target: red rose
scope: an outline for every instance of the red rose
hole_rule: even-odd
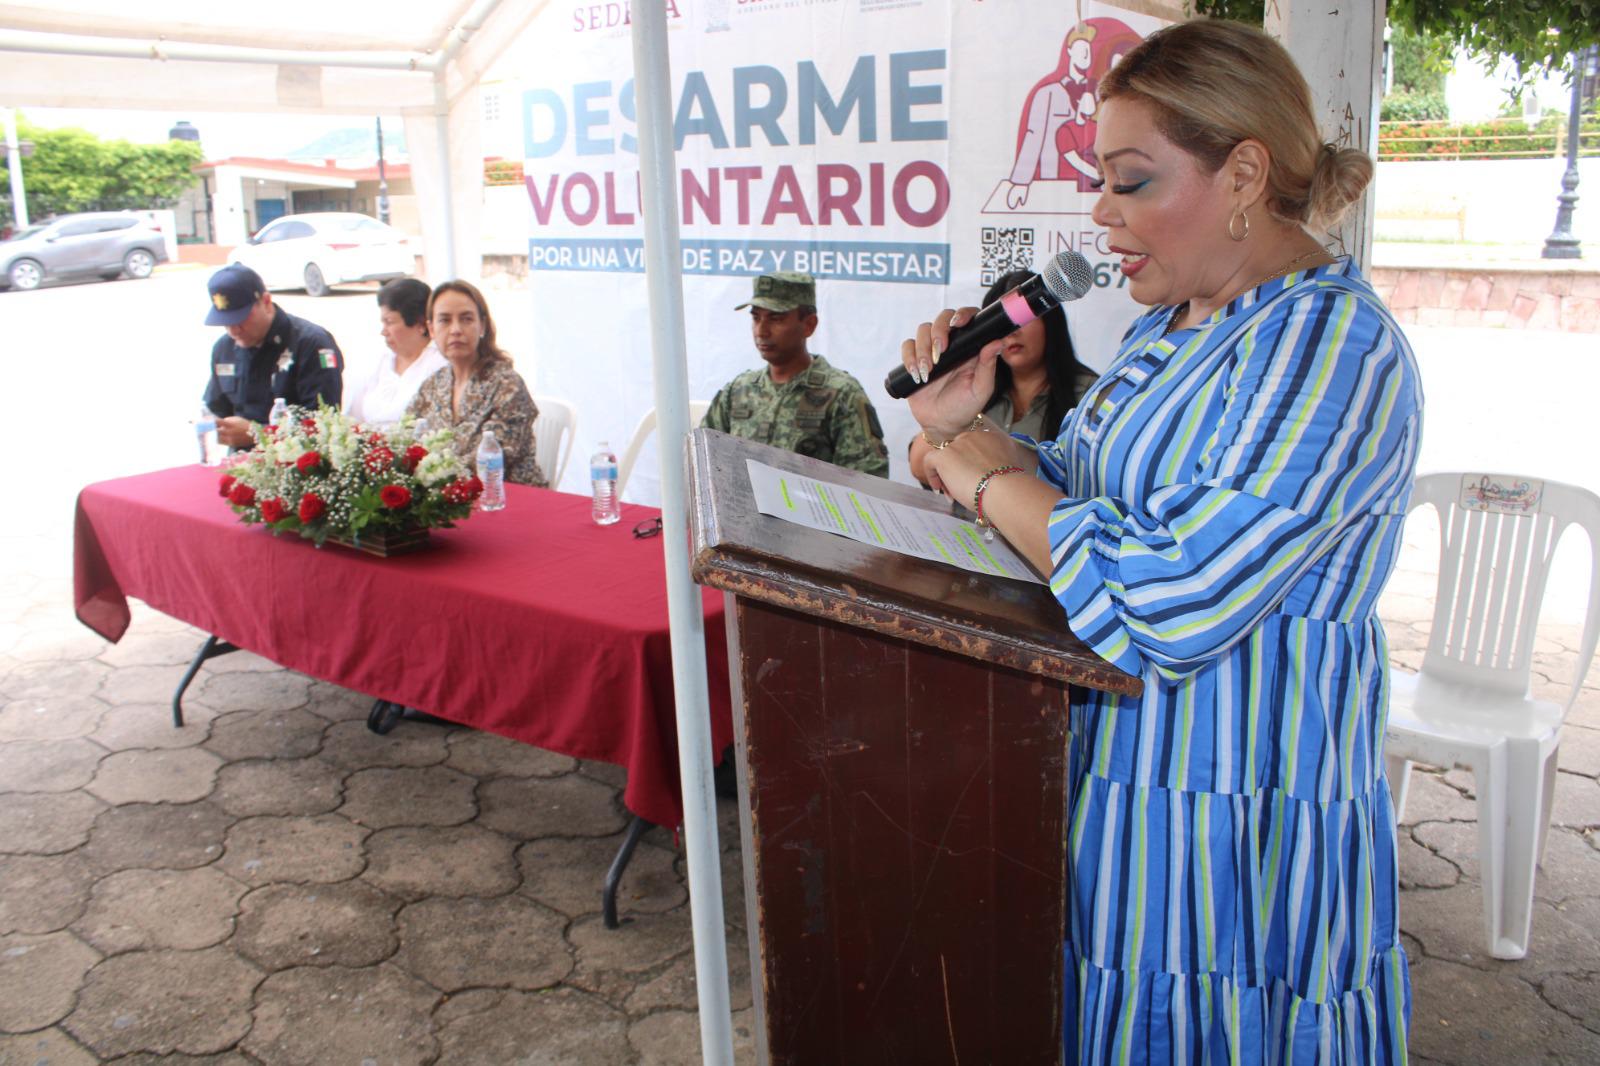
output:
[[[385,506],[391,509],[400,509],[411,503],[412,495],[410,490],[401,485],[386,485],[380,491],[380,499]]]
[[[388,447],[381,445],[370,450],[363,461],[371,473],[378,473],[390,466],[394,460],[394,454]]]
[[[287,515],[287,509],[283,499],[275,497],[262,502],[260,509],[262,518],[266,523],[273,523],[283,520]]]
[[[307,433],[315,433],[317,429],[317,425],[314,418],[308,417],[301,420],[301,426]]]
[[[219,495],[225,498],[228,498],[237,481],[236,477],[226,474],[221,477],[219,484]]]
[[[424,447],[415,444],[407,448],[404,457],[405,469],[409,472],[414,471],[420,462],[428,453]]]
[[[228,497],[233,504],[241,506],[247,506],[254,502],[256,493],[252,487],[243,483],[236,483],[230,490]]]
[[[475,474],[468,479],[466,483],[469,494],[472,499],[475,499],[482,494],[484,487],[482,482]]]
[[[320,467],[322,460],[321,454],[313,450],[303,454],[297,459],[295,464],[299,472],[303,474],[310,474]]]
[[[325,502],[317,494],[307,492],[301,498],[298,509],[298,517],[302,523],[309,523],[315,520],[325,512]]]

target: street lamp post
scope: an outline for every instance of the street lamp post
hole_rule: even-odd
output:
[[[15,225],[18,232],[28,227],[29,222],[21,163],[21,159],[24,155],[31,154],[31,143],[27,147],[27,152],[18,142],[14,110],[7,108],[5,115],[5,141],[10,180],[11,195]]]
[[[1546,240],[1541,254],[1543,258],[1560,259],[1576,259],[1582,257],[1580,243],[1572,227],[1574,209],[1578,198],[1576,191],[1579,181],[1578,167],[1582,93],[1585,75],[1591,73],[1595,62],[1595,50],[1593,46],[1573,54],[1572,85],[1566,148],[1567,166],[1562,179],[1562,191],[1558,197],[1558,211],[1553,232]]]
[[[375,119],[376,127],[377,162],[379,181],[377,203],[379,221],[388,225],[390,219],[390,203],[386,175],[381,117]]]

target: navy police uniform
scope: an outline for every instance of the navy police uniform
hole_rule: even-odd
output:
[[[343,356],[330,333],[322,327],[275,307],[273,322],[261,344],[254,349],[240,347],[226,333],[216,342],[211,354],[211,375],[203,401],[219,417],[236,415],[258,423],[266,423],[274,400],[281,397],[290,405],[315,410],[320,400],[337,407],[342,399]]]
[[[274,306],[270,326],[257,348],[243,348],[226,334],[215,343],[211,356],[211,374],[204,398],[205,405],[218,417],[238,416],[257,423],[266,423],[275,399],[282,398],[291,406],[315,409],[321,401],[336,407],[341,403],[343,357],[328,330]],[[208,283],[212,305],[205,320],[208,325],[237,326],[251,315],[267,289],[259,275],[248,267],[237,263],[225,266],[213,274]]]

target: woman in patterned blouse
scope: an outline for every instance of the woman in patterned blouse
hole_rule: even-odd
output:
[[[1406,338],[1352,261],[1329,254],[1313,233],[1328,231],[1369,182],[1373,164],[1361,153],[1321,143],[1307,85],[1285,50],[1258,29],[1203,19],[1158,30],[1102,78],[1095,152],[1104,183],[1092,216],[1106,231],[1134,299],[1152,308],[1130,326],[1117,358],[1051,441],[1021,441],[997,432],[962,432],[990,392],[997,346],[912,396],[911,409],[939,447],[926,460],[935,484],[973,507],[1048,577],[1071,630],[1103,659],[1144,680],[1137,699],[1075,687],[1070,707],[1068,870],[1063,1039],[1066,1062],[1405,1063],[1411,987],[1398,925],[1396,823],[1382,763],[1388,652],[1375,604],[1395,561],[1421,433],[1421,384]],[[922,374],[968,308],[924,325],[902,351],[906,367]]]
[[[456,433],[451,447],[463,461],[472,465],[484,430],[492,430],[503,448],[506,481],[543,487],[548,483],[536,460],[533,426],[539,413],[524,382],[512,366],[511,359],[496,343],[495,328],[482,293],[469,283],[458,280],[443,283],[433,290],[427,310],[431,336],[448,363],[421,386],[407,413],[427,420],[431,428],[448,427]]]

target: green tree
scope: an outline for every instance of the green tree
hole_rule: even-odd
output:
[[[135,144],[122,140],[106,142],[106,148],[111,164],[109,180],[101,196],[101,210],[170,208],[175,205],[183,192],[197,182],[192,168],[203,160],[202,148],[195,142],[174,140],[156,144]]]
[[[1474,56],[1491,60],[1508,59],[1515,64],[1520,80],[1530,81],[1542,74],[1567,68],[1570,55],[1600,41],[1600,9],[1593,0],[1520,0],[1503,3],[1470,3],[1465,0],[1389,0],[1388,17],[1391,23],[1450,40]]]
[[[1451,66],[1452,42],[1430,34],[1420,34],[1400,26],[1391,26],[1390,38],[1391,86],[1380,103],[1380,118],[1384,121],[1407,121],[1444,119],[1448,117],[1448,107],[1445,96],[1445,77]]]
[[[1544,73],[1567,68],[1569,56],[1592,44],[1600,44],[1600,9],[1595,0],[1510,0],[1485,4],[1476,0],[1388,0],[1387,17],[1390,25],[1424,36],[1438,37],[1476,57],[1496,61],[1506,58],[1514,63],[1522,80],[1531,81]],[[1193,9],[1198,13],[1261,25],[1263,21],[1264,0],[1194,0]]]
[[[1445,78],[1451,67],[1451,42],[1437,36],[1396,26],[1391,28],[1390,41],[1392,69],[1392,91],[1417,94],[1443,92],[1445,88]]]
[[[203,159],[198,144],[176,140],[161,144],[136,144],[123,140],[103,140],[80,128],[44,129],[21,120],[18,137],[34,142],[34,154],[21,162],[30,216],[34,218],[91,210],[153,209],[170,207],[195,180],[191,169]]]

